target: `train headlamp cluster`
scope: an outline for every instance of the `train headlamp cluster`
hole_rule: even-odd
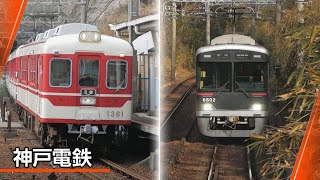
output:
[[[80,104],[83,105],[95,105],[96,103],[96,98],[94,97],[81,97],[80,100]]]
[[[262,104],[261,104],[255,103],[257,104],[253,104],[250,109],[250,110],[261,111],[262,109]]]
[[[79,37],[79,41],[82,42],[91,42],[96,43],[101,42],[101,34],[99,32],[93,31],[82,31],[81,33],[80,31]]]
[[[215,110],[215,107],[213,105],[209,103],[205,103],[204,105],[203,103],[203,109],[204,111],[208,111]]]

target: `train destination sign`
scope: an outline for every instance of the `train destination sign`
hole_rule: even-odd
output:
[[[86,96],[92,96],[96,95],[96,90],[92,89],[81,89],[81,95]]]

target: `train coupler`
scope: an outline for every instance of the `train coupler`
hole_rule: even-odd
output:
[[[107,130],[107,125],[93,125],[89,124],[83,125],[72,124],[68,124],[68,133],[71,134],[90,134],[107,134],[106,128]]]
[[[80,131],[83,135],[83,133],[86,134],[95,134],[99,131],[98,126],[92,126],[89,124],[87,124],[83,126],[80,126]]]

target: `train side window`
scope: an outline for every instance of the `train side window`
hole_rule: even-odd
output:
[[[71,85],[71,60],[67,59],[51,59],[50,64],[50,86],[53,87],[70,87]]]
[[[116,60],[111,60],[107,62],[107,73],[106,84],[107,88],[112,89],[125,89],[127,86],[127,66],[127,62],[126,61]]]
[[[27,60],[22,60],[22,81],[25,82],[28,80],[28,72],[27,74],[28,68],[28,64]]]
[[[28,79],[29,77],[28,82],[29,80],[30,84],[35,85],[35,81],[36,75],[35,77],[36,72],[35,67],[36,69],[35,60],[36,59],[32,58],[30,59],[29,60],[29,69],[28,67],[29,72]]]
[[[19,61],[19,78],[21,81],[22,75],[22,59],[20,56]]]

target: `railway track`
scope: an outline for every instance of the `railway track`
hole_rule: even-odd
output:
[[[179,143],[169,159],[167,163],[167,173],[168,179],[183,179],[188,178],[188,179],[227,180],[233,179],[234,180],[252,180],[252,172],[251,167],[250,154],[249,150],[245,146],[239,145],[224,145],[218,144],[214,145],[198,143],[189,143],[183,138]]]
[[[90,172],[82,172],[81,174],[88,178],[88,179],[95,180],[102,180],[106,178],[103,178],[103,177]]]
[[[124,179],[141,180],[145,180],[149,179],[145,177],[135,172],[134,172],[127,168],[108,160],[106,160],[102,158],[97,158],[98,162],[102,164],[103,167],[107,167],[110,168],[110,173],[116,173],[112,175],[112,176],[117,175],[121,177],[116,179]],[[89,179],[94,180],[101,180],[110,179],[110,175],[111,176],[109,173],[104,174],[104,175],[101,173],[83,172],[81,174]]]
[[[167,95],[163,98],[161,98],[161,102],[159,103],[161,103],[165,100],[170,97],[170,94],[173,94],[176,90],[177,92],[177,90],[181,85],[186,83],[188,81],[192,79],[195,79],[195,76],[191,76],[193,77],[186,78],[186,79],[182,81],[178,84],[171,90],[169,91],[171,92],[167,93]]]
[[[130,170],[127,168],[121,166],[111,161],[100,158],[98,158],[99,161],[103,163],[103,164],[107,166],[114,171],[128,178],[128,179],[139,180],[147,180],[147,178],[142,176],[139,174]]]
[[[164,127],[168,121],[175,112],[179,106],[183,101],[186,97],[190,91],[195,85],[195,77],[192,77],[185,80],[178,84],[175,88],[171,90],[167,96],[161,101],[161,117],[160,121],[161,125],[160,128]]]
[[[211,156],[214,150],[214,146],[213,145],[198,143],[189,143],[183,138],[179,143],[177,147],[169,159],[167,163],[167,179],[194,179],[196,180],[205,179],[207,176],[211,162]]]
[[[186,178],[191,179],[200,179],[215,180],[219,179],[226,180],[232,179],[239,180],[245,180],[247,179],[252,180],[252,174],[250,156],[250,152],[244,143],[240,143],[229,139],[227,141],[219,140],[213,138],[209,141],[205,138],[195,142],[188,142],[188,139],[196,135],[197,127],[197,121],[190,122],[191,126],[179,142],[175,141],[167,144],[174,148],[166,158],[165,164],[162,163],[162,167],[170,167],[166,169],[168,177],[168,179],[182,179]]]
[[[222,179],[222,180],[226,179],[245,180],[247,179],[252,180],[252,174],[250,156],[250,152],[248,148],[243,146],[238,146],[219,145],[215,146],[214,152],[212,156],[210,167],[208,174],[207,180],[218,180]]]

